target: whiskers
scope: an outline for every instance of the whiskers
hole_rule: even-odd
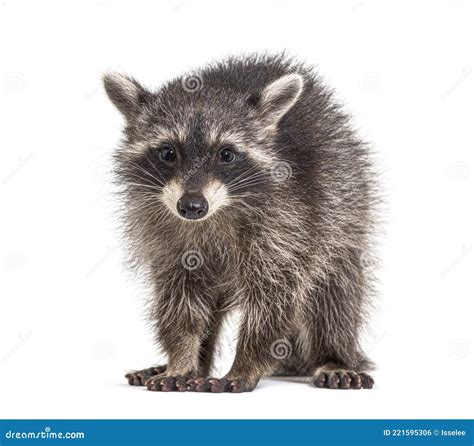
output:
[[[167,216],[168,212],[166,208],[163,204],[159,194],[152,192],[144,192],[134,200],[128,203],[132,211],[131,214],[133,217],[130,221],[130,227],[138,238],[142,238],[147,230],[152,227],[156,228],[160,223],[164,221]]]
[[[129,231],[134,233],[139,240],[147,237],[147,231],[152,232],[151,229],[160,225],[166,218],[168,214],[167,209],[162,200],[162,191],[165,184],[165,180],[154,164],[147,158],[145,158],[150,168],[139,164],[131,160],[127,160],[126,168],[122,169],[120,175],[122,179],[121,183],[125,194],[126,206],[128,210],[128,223]]]
[[[255,188],[258,186],[267,185],[273,188],[279,182],[277,177],[275,174],[274,166],[262,169],[262,166],[254,166],[243,173],[234,179],[227,185],[229,193],[231,193],[245,189]]]

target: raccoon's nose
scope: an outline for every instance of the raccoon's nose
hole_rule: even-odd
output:
[[[185,194],[178,200],[177,204],[177,208],[178,212],[183,218],[195,220],[202,218],[207,214],[208,210],[208,203],[206,199],[201,195],[195,194]]]

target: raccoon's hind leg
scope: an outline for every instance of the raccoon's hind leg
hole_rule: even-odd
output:
[[[373,388],[374,379],[366,373],[373,367],[371,363],[362,352],[359,342],[360,331],[364,320],[366,292],[360,270],[353,268],[342,268],[338,278],[316,287],[310,304],[313,308],[306,313],[305,329],[307,336],[305,340],[310,357],[307,358],[308,369],[314,385],[321,388],[340,389],[348,389]]]

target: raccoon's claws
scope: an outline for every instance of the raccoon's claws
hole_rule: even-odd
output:
[[[177,377],[169,376],[155,376],[148,379],[145,384],[148,390],[153,391],[158,391],[167,392],[174,391],[183,392],[187,390],[186,378],[182,376],[175,376]]]
[[[162,365],[164,366],[152,367],[138,371],[128,372],[125,376],[128,380],[129,385],[138,386],[144,386],[147,380],[154,376],[159,375],[165,372],[167,367],[166,365]]]
[[[230,379],[224,378],[220,379],[214,378],[195,378],[187,380],[187,390],[195,392],[224,393],[222,392],[233,393],[239,393],[252,391],[255,387],[257,385],[242,379]]]
[[[340,370],[334,371],[323,371],[316,374],[313,380],[314,385],[319,388],[342,389],[361,389],[359,388],[371,389],[374,384],[373,378],[369,375],[365,373],[357,373],[350,371]]]

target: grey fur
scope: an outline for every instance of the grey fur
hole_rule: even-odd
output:
[[[147,277],[155,293],[149,310],[157,341],[169,357],[167,368],[151,369],[127,375],[131,384],[145,384],[152,390],[251,391],[262,376],[285,373],[312,376],[319,387],[371,387],[373,381],[364,373],[370,364],[359,345],[372,294],[372,238],[376,225],[377,188],[368,145],[355,134],[348,118],[317,74],[310,68],[283,55],[231,58],[169,82],[156,91],[149,91],[133,79],[118,75],[105,75],[104,82],[109,97],[126,118],[125,136],[115,156],[116,177],[121,188],[126,233],[133,262]],[[215,341],[223,314],[234,307],[243,313],[234,364],[224,380],[207,380]],[[211,184],[219,184],[219,206],[204,220],[185,221],[173,213],[174,193],[205,190]],[[163,162],[155,149],[164,143],[172,143],[179,157],[172,166]],[[230,167],[216,159],[221,147],[231,144],[238,158]],[[292,354],[279,355],[278,343],[283,343]],[[190,251],[198,265],[185,265]]]

